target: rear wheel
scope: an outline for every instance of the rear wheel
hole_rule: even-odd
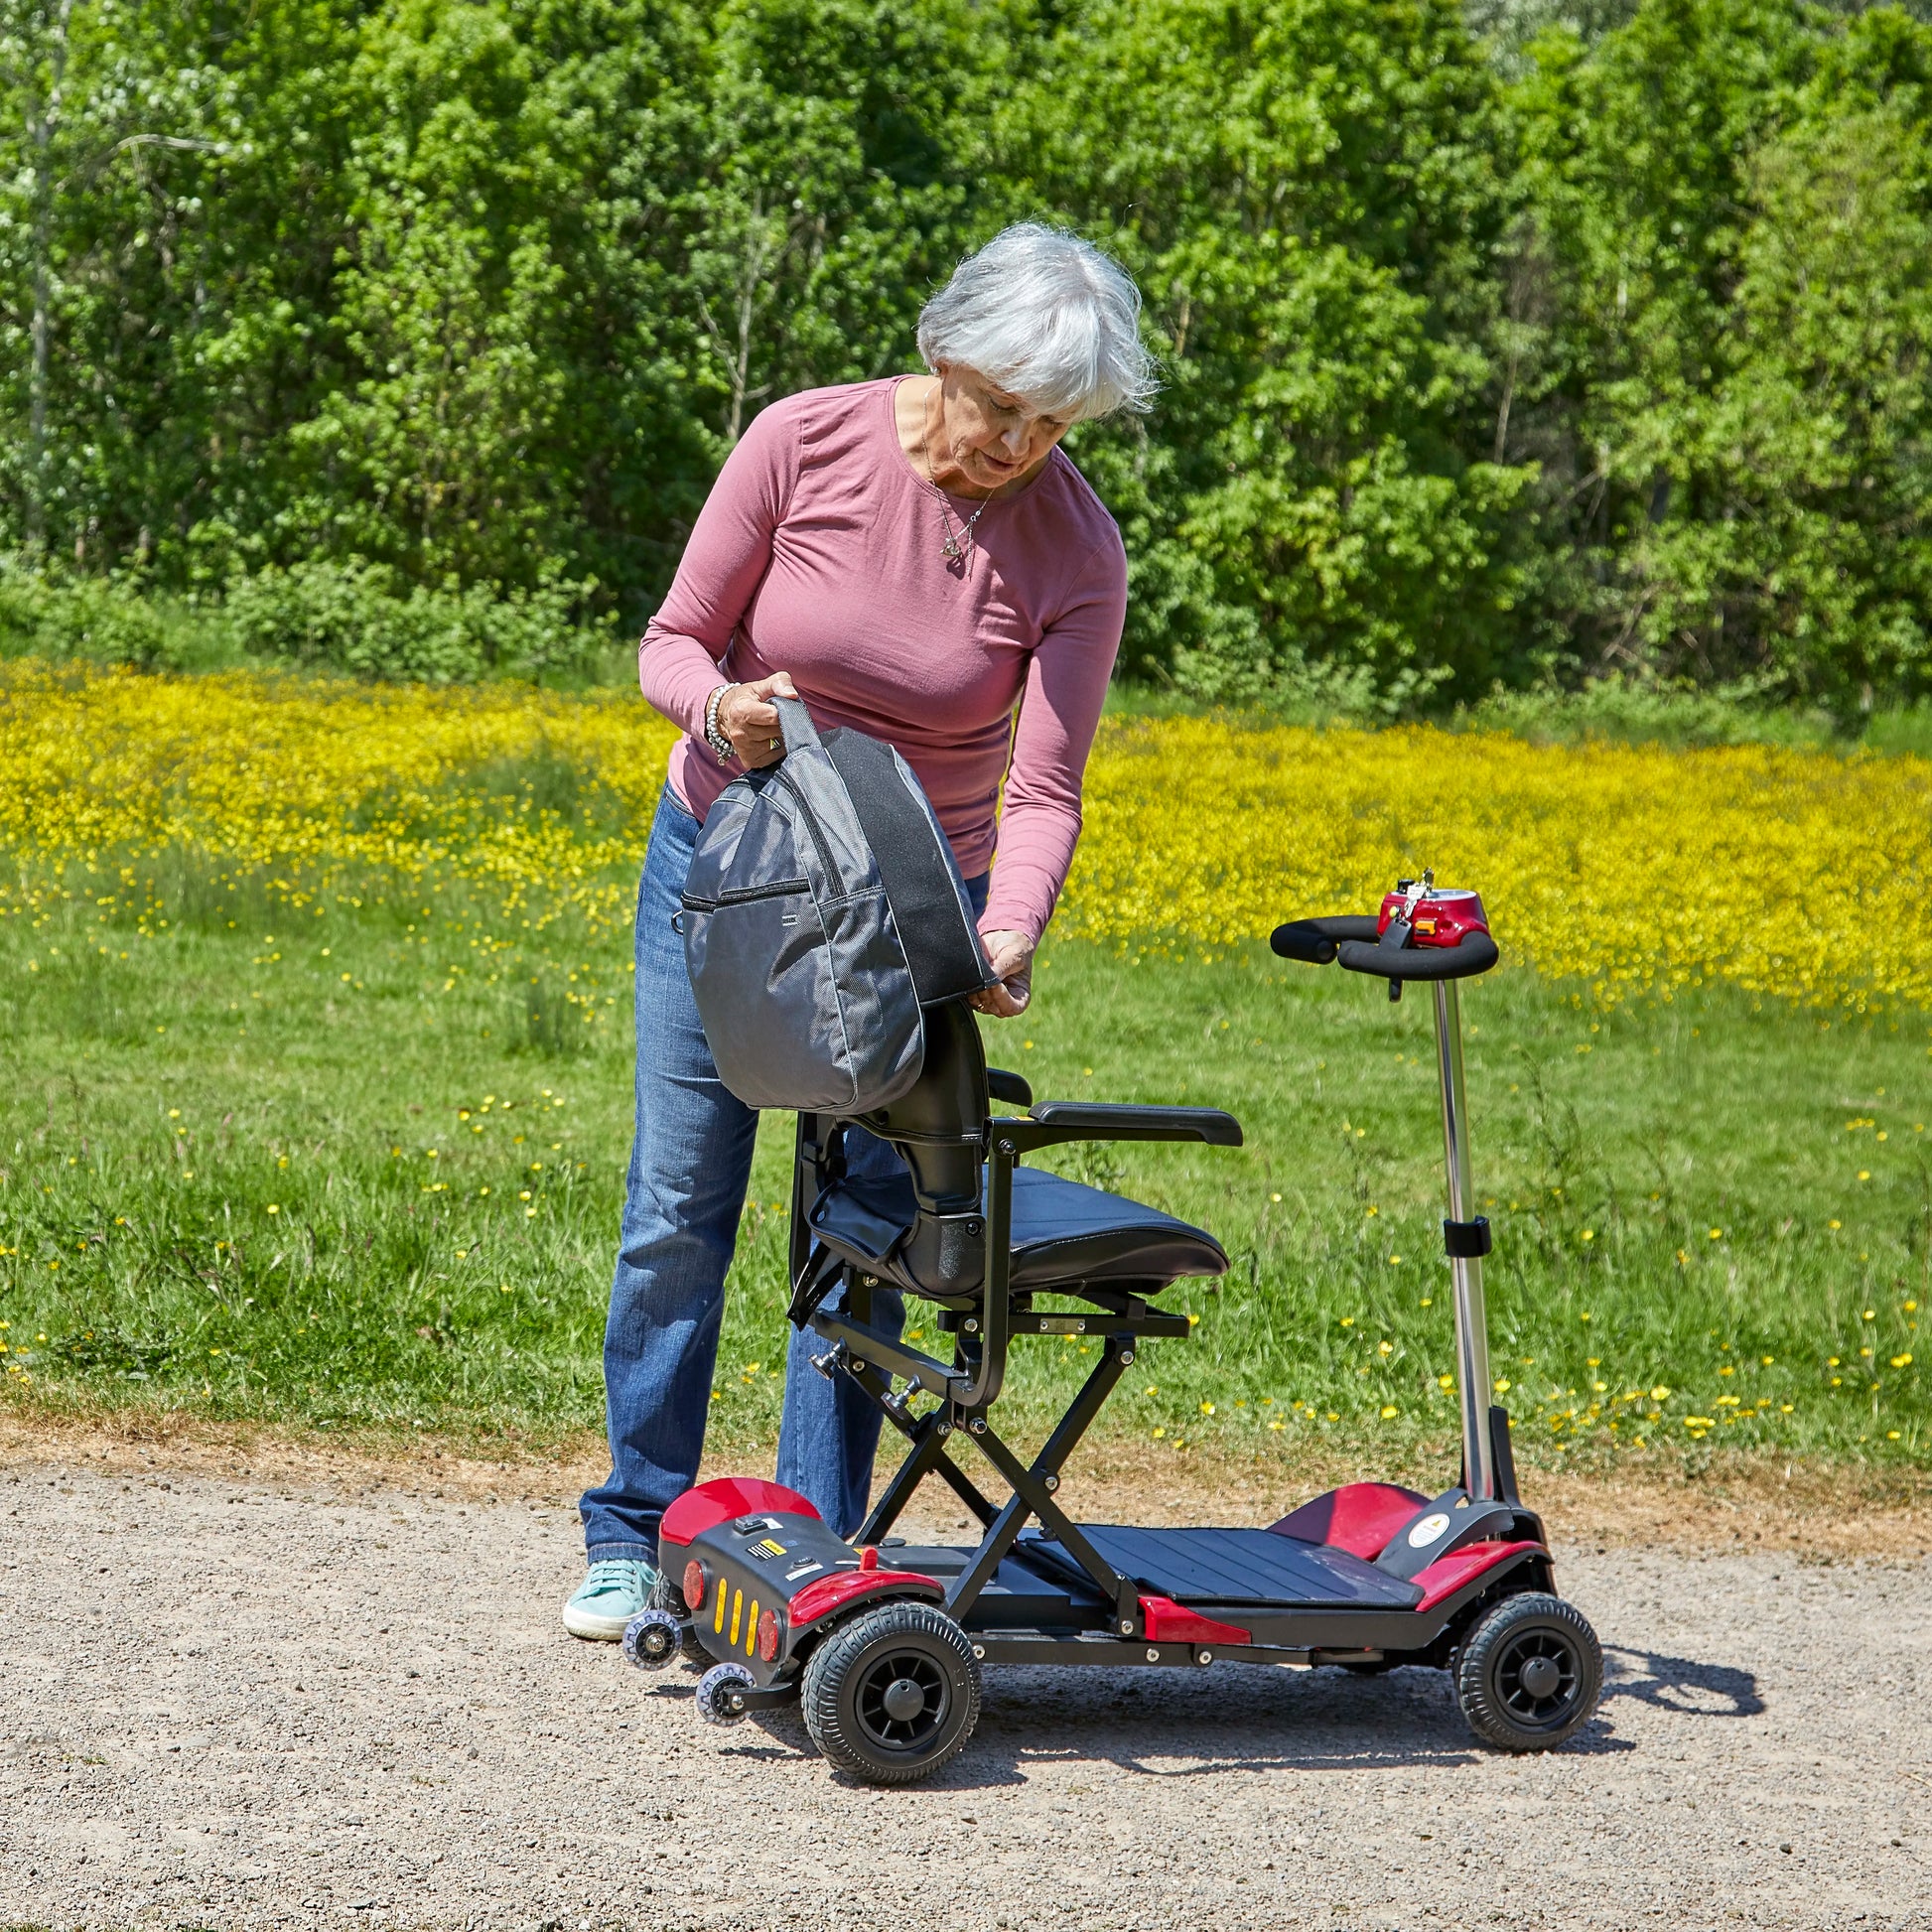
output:
[[[813,1741],[828,1760],[866,1782],[902,1785],[929,1775],[963,1748],[977,1722],[981,1692],[980,1671],[969,1639],[959,1624],[933,1604],[898,1599],[860,1613],[821,1641],[807,1665],[802,1686],[803,1717]]]
[[[1501,1750],[1524,1751],[1555,1748],[1582,1727],[1595,1711],[1601,1684],[1601,1654],[1596,1636],[1583,1613],[1552,1593],[1529,1592],[1510,1595],[1483,1612],[1465,1634],[1455,1656],[1452,1675],[1464,1719],[1479,1739]]]

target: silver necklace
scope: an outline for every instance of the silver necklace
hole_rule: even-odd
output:
[[[934,482],[933,486],[940,492],[940,504],[945,533],[942,552],[947,561],[959,561],[974,547],[973,529],[994,498],[987,497],[959,529],[955,528],[946,492]],[[921,456],[931,482],[933,473],[929,452],[928,412],[922,411],[921,436]]]

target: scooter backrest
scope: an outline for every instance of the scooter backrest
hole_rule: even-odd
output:
[[[972,1294],[985,1277],[985,1237],[982,1190],[982,1153],[990,1106],[986,1064],[978,1029],[967,1002],[953,999],[924,1009],[925,1048],[920,1077],[906,1093],[885,1107],[860,1117],[858,1123],[895,1147],[909,1169],[918,1209],[914,1227],[899,1251],[901,1265],[911,1280],[935,1295]]]

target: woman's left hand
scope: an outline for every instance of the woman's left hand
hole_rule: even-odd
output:
[[[1026,1011],[1031,999],[1031,969],[1035,942],[1023,933],[1011,931],[990,931],[980,935],[991,966],[1001,982],[976,996],[973,1003],[977,1011],[996,1017],[1007,1018],[1016,1017]]]

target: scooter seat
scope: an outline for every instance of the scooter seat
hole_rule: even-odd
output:
[[[1132,1283],[1143,1292],[1158,1290],[1182,1277],[1218,1277],[1229,1267],[1226,1253],[1211,1235],[1156,1208],[1035,1169],[1020,1168],[1013,1174],[1010,1285],[1014,1290],[1046,1291],[1084,1284]],[[849,1176],[831,1184],[809,1214],[811,1231],[843,1258],[875,1270],[919,1293],[918,1286],[892,1268],[892,1255],[917,1218],[917,1202],[909,1174],[887,1177]]]

